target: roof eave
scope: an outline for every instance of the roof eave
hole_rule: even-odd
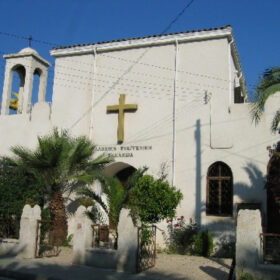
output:
[[[46,60],[40,56],[33,53],[18,53],[14,54],[9,54],[3,55],[3,58],[8,59],[22,57],[30,57],[30,56],[34,58],[43,64],[47,67],[51,66],[51,64]]]
[[[236,44],[234,38],[233,34],[231,34],[230,40],[233,41],[232,47],[231,51],[233,59],[237,69],[238,73],[241,74],[240,81],[240,85],[241,89],[244,94],[244,98],[247,103],[249,100],[248,96],[248,92],[244,75],[242,68],[242,67],[239,55]]]
[[[231,36],[231,27],[227,28],[207,31],[198,31],[190,33],[182,33],[167,35],[162,35],[155,37],[150,37],[135,39],[130,39],[122,41],[102,43],[101,44],[97,43],[88,45],[67,47],[65,48],[52,49],[50,53],[53,57],[57,57],[71,55],[77,55],[98,52],[103,52],[124,49],[135,48],[149,46],[170,44],[174,43],[176,40],[180,43],[181,42],[202,40],[215,39],[220,38],[227,37]]]

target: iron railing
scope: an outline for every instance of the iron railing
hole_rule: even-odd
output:
[[[280,264],[280,234],[266,233],[261,233],[260,238],[261,236],[261,246],[263,254],[263,263],[266,264]]]
[[[107,225],[94,224],[93,226],[92,224],[92,232],[93,236],[92,247],[95,248],[115,249],[117,249],[117,232],[113,230],[110,232],[109,226]]]
[[[156,226],[152,225],[153,226],[145,227],[138,227],[138,240],[137,261],[137,272],[140,272],[148,269],[154,266],[155,266],[156,252]]]
[[[57,242],[55,231],[53,231],[53,221],[49,220],[37,220],[36,237],[35,256],[36,258],[49,257],[58,256],[61,251],[61,249],[59,249],[59,245],[62,245]]]

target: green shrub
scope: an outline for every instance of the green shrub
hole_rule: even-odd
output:
[[[3,217],[7,217],[7,218],[11,216],[19,218],[21,217],[23,207],[27,203],[33,206],[36,204],[43,205],[44,196],[42,190],[42,189],[39,185],[35,184],[32,175],[27,173],[24,169],[16,166],[8,159],[0,156],[0,216]]]
[[[85,207],[87,208],[94,205],[94,201],[90,198],[80,198],[79,203],[80,205]]]
[[[264,280],[266,279],[262,278],[261,279],[257,277],[252,276],[250,273],[246,272],[244,272],[244,274],[243,272],[239,278],[239,280]]]
[[[0,157],[0,237],[18,238],[19,234],[20,220],[23,208],[25,204],[29,204],[33,207],[36,203],[42,206],[44,198],[42,190],[39,186],[34,183],[32,175],[27,173],[23,168],[20,168],[14,165],[9,159],[4,157]]]
[[[167,241],[168,249],[170,253],[189,254],[193,254],[193,245],[196,237],[198,233],[198,228],[197,224],[192,222],[192,219],[189,224],[186,224],[185,220],[183,216],[181,216],[175,220],[176,222],[177,223],[173,224],[173,220],[168,220],[168,230],[169,236]]]
[[[71,247],[71,242],[73,238],[73,234],[70,234],[67,238],[67,240],[62,243],[61,246],[64,247]]]
[[[129,208],[132,209],[132,214],[137,216],[142,222],[150,224],[156,223],[163,219],[170,217],[174,217],[175,215],[176,208],[183,197],[182,193],[174,187],[170,186],[167,181],[159,180],[154,179],[151,175],[145,175],[138,179],[135,186],[130,194],[129,204]]]
[[[214,246],[213,239],[211,233],[207,230],[203,230],[205,231],[200,232],[197,236],[194,243],[194,249],[196,254],[201,256],[208,257],[213,253]]]

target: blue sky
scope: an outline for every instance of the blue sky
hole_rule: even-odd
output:
[[[32,47],[36,49],[42,57],[54,64],[54,59],[48,54],[54,45],[60,46],[95,42],[157,34],[161,33],[172,21],[181,10],[188,4],[191,0],[0,0],[0,93],[2,95],[5,61],[2,56],[9,53],[15,53],[28,46],[28,42],[25,38],[31,35],[35,39],[32,43]],[[279,18],[280,0],[194,0],[190,6],[185,12],[169,29],[167,33],[224,26],[228,24],[232,25],[250,95],[252,95],[254,87],[264,69],[271,66],[280,65],[280,51]],[[47,99],[51,101],[51,95],[53,76],[53,65],[49,72],[48,92]]]

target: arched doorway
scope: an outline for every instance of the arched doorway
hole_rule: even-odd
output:
[[[276,233],[280,234],[280,178],[280,160],[279,156],[275,155],[273,156],[272,156],[268,164],[267,171],[267,180],[266,184],[267,194],[267,232],[272,233]]]
[[[130,165],[126,163],[120,162],[115,162],[106,167],[105,172],[108,175],[114,176],[118,178],[124,187],[127,181],[127,180],[137,169]]]
[[[105,172],[105,174],[112,176],[115,176],[120,182],[124,189],[126,186],[126,184],[128,179],[136,170],[137,169],[127,163],[119,162],[115,162],[106,167]],[[109,228],[111,229],[115,229],[110,220],[109,223]]]

